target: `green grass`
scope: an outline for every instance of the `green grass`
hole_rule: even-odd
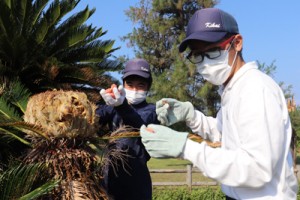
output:
[[[181,159],[159,159],[151,158],[148,162],[147,164],[149,169],[186,169],[186,165],[188,164],[192,164],[189,161]]]
[[[191,164],[189,161],[181,159],[159,159],[151,158],[148,162],[148,167],[150,170],[153,169],[186,169],[187,164]],[[186,180],[186,173],[151,173],[152,182],[185,182]],[[194,173],[192,174],[192,178],[193,182],[196,182],[209,181],[207,182],[214,181],[204,176],[200,172],[198,173]]]

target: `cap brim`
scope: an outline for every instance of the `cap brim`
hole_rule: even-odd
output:
[[[179,52],[181,52],[185,51],[188,45],[188,42],[191,40],[198,40],[206,42],[210,42],[212,43],[217,42],[224,38],[227,33],[228,32],[204,32],[198,33],[200,32],[197,32],[190,34],[188,37],[183,40],[179,47]]]
[[[129,76],[131,75],[135,75],[140,76],[147,79],[150,78],[150,74],[145,72],[139,71],[129,71],[131,72],[127,72],[123,75],[122,79],[124,79]]]

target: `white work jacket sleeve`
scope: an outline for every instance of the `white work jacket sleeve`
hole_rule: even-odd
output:
[[[208,146],[203,142],[201,144],[188,140],[185,146],[183,154],[183,158],[190,161],[209,177],[214,179],[226,185],[234,187],[261,187],[265,184],[271,181],[272,177],[276,179],[282,173],[289,148],[290,140],[290,125],[288,115],[282,96],[277,92],[268,88],[251,87],[244,89],[231,107],[227,107],[222,110],[223,114],[222,121],[222,148],[212,148]],[[212,125],[211,120],[200,115],[197,116],[201,118],[202,124],[198,122],[197,126],[190,126],[195,130],[200,130],[209,127],[208,131],[217,127]],[[226,116],[224,114],[226,108]]]
[[[201,136],[205,139],[207,139],[213,142],[219,142],[221,137],[220,131],[221,127],[217,122],[218,121],[216,118],[210,117],[206,117],[202,112],[195,110],[195,112],[194,119],[190,121],[187,121],[186,124],[191,130],[192,132]],[[217,119],[218,117],[220,113],[218,113]]]

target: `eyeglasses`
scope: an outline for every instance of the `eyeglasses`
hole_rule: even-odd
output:
[[[221,56],[221,50],[225,48],[228,43],[232,43],[232,40],[233,42],[235,36],[231,36],[231,37],[224,41],[220,43],[217,47],[210,49],[208,50],[210,51],[202,52],[196,50],[192,50],[186,57],[191,63],[196,64],[201,63],[204,59],[204,57],[206,57],[210,59],[215,59]]]

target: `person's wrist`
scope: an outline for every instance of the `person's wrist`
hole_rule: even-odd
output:
[[[185,118],[186,123],[191,123],[189,122],[193,121],[194,117],[195,117],[195,113],[194,106],[189,102],[185,102],[187,109],[187,113],[186,120]]]
[[[187,140],[188,136],[188,132],[177,132],[176,130],[176,132],[172,134],[173,139],[174,147],[173,147],[175,152],[174,153],[174,157],[181,157]]]

